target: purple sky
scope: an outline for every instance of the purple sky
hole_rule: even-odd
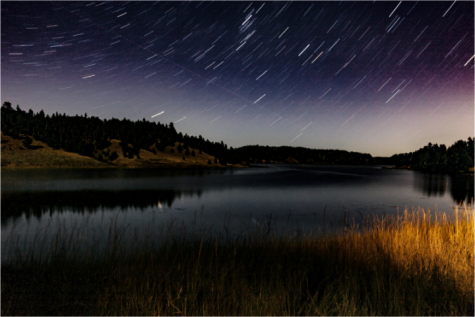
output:
[[[259,2],[12,2],[1,1],[1,31],[2,51],[1,98],[24,109],[43,110],[47,113],[85,114],[102,118],[143,119],[165,123],[174,122],[178,131],[225,143],[234,147],[255,144],[275,146],[285,145],[324,149],[338,149],[369,153],[377,157],[416,150],[429,142],[449,145],[474,134],[474,1],[400,2]]]

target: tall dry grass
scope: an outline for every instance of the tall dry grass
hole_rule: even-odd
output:
[[[132,241],[132,249],[124,240],[126,228],[113,228],[105,235],[107,242],[106,252],[100,256],[94,247],[99,241],[93,241],[88,252],[80,252],[72,237],[82,237],[81,230],[74,231],[69,239],[55,239],[47,254],[43,252],[41,260],[30,252],[19,253],[18,260],[2,266],[2,315],[9,315],[220,315],[473,315],[474,295],[474,211],[471,207],[455,208],[455,218],[450,221],[444,213],[435,215],[421,209],[413,212],[405,211],[401,216],[365,217],[363,228],[352,227],[322,235],[272,235],[270,228],[261,228],[235,238],[213,234],[209,231],[197,239],[166,236],[164,244],[154,245],[153,241]],[[37,244],[42,245],[38,236]]]

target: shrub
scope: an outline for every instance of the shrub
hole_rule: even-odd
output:
[[[29,148],[29,147],[32,143],[33,140],[32,139],[30,136],[25,137],[22,141],[23,145],[27,148]]]
[[[110,161],[114,161],[115,160],[119,157],[116,151],[115,151],[111,153],[109,157]]]

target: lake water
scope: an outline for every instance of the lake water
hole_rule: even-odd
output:
[[[360,224],[363,215],[401,214],[406,207],[410,212],[418,207],[446,213],[450,216],[455,205],[460,202],[471,203],[474,193],[473,178],[421,173],[416,171],[389,169],[376,166],[315,166],[293,165],[263,165],[258,167],[243,169],[211,170],[108,169],[39,169],[3,170],[1,175],[2,237],[2,250],[5,250],[5,243],[42,233],[56,234],[55,226],[62,223],[66,237],[68,230],[77,230],[77,226],[87,227],[89,231],[83,232],[83,238],[87,239],[88,233],[106,231],[111,222],[136,234],[141,232],[156,233],[165,230],[174,234],[183,234],[184,227],[189,233],[193,228],[197,235],[203,229],[235,235],[257,228],[266,228],[270,222],[274,230],[289,232],[315,232],[329,227],[336,228],[345,216]],[[7,257],[2,251],[2,261]]]

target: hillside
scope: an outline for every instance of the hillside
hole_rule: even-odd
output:
[[[285,164],[342,165],[393,165],[426,171],[455,173],[473,170],[474,139],[470,138],[466,141],[460,140],[450,146],[431,144],[414,152],[393,155],[388,158],[372,157],[371,154],[328,149],[312,149],[300,147],[281,146],[277,147],[251,145],[238,148],[229,147],[223,142],[213,142],[200,136],[190,136],[176,131],[172,121],[168,124],[144,120],[133,121],[126,119],[120,120],[116,118],[102,120],[97,117],[77,116],[55,113],[50,116],[41,111],[35,114],[31,109],[27,112],[17,106],[14,110],[10,102],[4,102],[1,108],[2,167],[28,166],[103,167],[217,167],[242,167],[254,163]]]
[[[176,142],[175,147],[167,146],[162,153],[156,149],[155,146],[151,146],[149,151],[140,148],[139,155],[132,158],[124,157],[119,140],[114,139],[110,140],[110,145],[102,150],[95,151],[94,156],[90,157],[85,156],[75,153],[68,152],[62,149],[53,149],[45,143],[34,139],[31,144],[27,147],[23,144],[22,140],[6,135],[2,131],[1,136],[1,164],[2,168],[29,167],[66,167],[99,168],[130,167],[130,168],[147,167],[205,168],[225,168],[223,165],[214,163],[214,157],[198,150],[190,148],[190,152],[195,151],[195,156],[178,153],[178,146],[183,144]],[[119,157],[114,160],[110,160],[110,156],[115,151]],[[229,167],[242,167],[239,165],[234,165],[228,164]],[[155,154],[151,151],[155,148]],[[209,160],[212,164],[207,164]],[[101,160],[98,159],[102,156]]]
[[[6,135],[2,131],[1,136],[1,168],[8,167],[107,167],[107,164],[88,157],[82,156],[76,153],[72,153],[61,150],[54,150],[43,142],[34,140],[29,148],[25,148],[21,140],[16,139]]]
[[[116,118],[102,120],[98,117],[78,116],[54,113],[50,116],[42,111],[35,113],[30,109],[28,112],[21,109],[18,104],[14,110],[10,102],[4,102],[1,108],[1,131],[6,135],[12,137],[12,146],[5,146],[4,166],[113,166],[136,167],[161,166],[193,167],[200,166],[214,167],[239,166],[255,163],[325,164],[374,164],[371,155],[367,154],[337,150],[322,150],[283,146],[279,147],[259,146],[246,146],[234,149],[221,142],[213,142],[200,136],[190,136],[176,131],[172,121],[168,124],[144,120],[133,121],[126,119],[120,120]]]

